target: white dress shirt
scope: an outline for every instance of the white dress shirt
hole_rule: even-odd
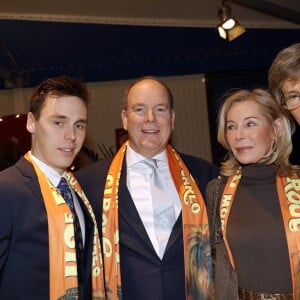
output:
[[[140,217],[143,223],[147,233],[157,254],[159,255],[159,244],[156,238],[155,230],[154,226],[153,207],[150,192],[150,176],[152,171],[151,167],[147,166],[141,162],[146,159],[146,158],[136,152],[128,145],[126,153],[127,173],[127,186]],[[157,164],[159,169],[163,174],[166,180],[167,187],[167,191],[170,195],[170,199],[172,199],[174,207],[176,220],[181,212],[181,202],[169,169],[166,150],[151,158],[157,159]]]
[[[60,181],[61,177],[65,177],[67,179],[66,175],[66,171],[63,175],[61,175],[55,170],[32,154],[30,150],[29,154],[31,155],[31,157],[48,179],[53,185],[53,186],[57,187]],[[83,212],[76,194],[72,188],[70,188],[72,194],[74,205],[75,210],[80,223],[81,231],[83,241],[83,245],[84,247],[85,235],[85,224]]]

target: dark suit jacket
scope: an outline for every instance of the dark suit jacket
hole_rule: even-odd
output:
[[[17,300],[34,300],[49,299],[49,251],[47,215],[37,177],[32,165],[22,157],[14,166],[7,169],[0,173],[0,299],[6,300],[10,299]],[[86,217],[86,245],[85,256],[81,271],[83,275],[79,284],[80,299],[90,299],[90,277],[93,238],[93,224],[90,219]]]
[[[157,255],[146,232],[126,185],[126,161],[124,163],[120,180],[119,199],[119,223],[120,239],[121,273],[123,300],[164,300],[185,299],[185,286],[183,248],[182,227],[181,214],[176,223],[170,237],[165,254],[161,261]],[[79,171],[76,175],[89,200],[94,208],[100,232],[101,227],[102,201],[103,191],[107,173],[111,160],[103,160],[92,164],[85,168]],[[181,156],[195,179],[199,184],[203,197],[205,196],[205,190],[207,182],[218,175],[218,171],[215,166],[201,159],[185,155]]]

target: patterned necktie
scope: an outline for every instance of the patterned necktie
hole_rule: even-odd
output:
[[[159,253],[160,257],[162,257],[173,227],[176,221],[175,214],[174,205],[168,194],[168,189],[165,178],[158,168],[156,159],[148,159],[143,162],[149,166],[152,170],[150,186],[153,206],[154,220],[154,225],[157,239],[159,243]]]
[[[75,210],[72,194],[68,184],[65,178],[63,177],[62,177],[57,187],[65,201],[69,207],[73,215],[73,221],[74,227],[75,239],[76,249],[77,249],[76,253],[80,255],[77,259],[81,259],[83,252],[83,243],[79,220]]]

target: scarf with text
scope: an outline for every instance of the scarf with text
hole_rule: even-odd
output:
[[[58,190],[51,183],[33,160],[28,152],[24,156],[33,166],[37,175],[47,213],[49,245],[50,287],[50,300],[65,299],[78,299],[78,280],[76,254],[74,229],[73,220],[73,216],[68,206]],[[103,264],[101,254],[100,242],[95,217],[91,206],[79,184],[71,172],[67,172],[67,180],[70,186],[77,194],[81,198],[89,213],[94,225],[93,245],[91,274],[92,282],[92,299],[98,300],[105,299],[103,268]]]
[[[182,227],[183,231],[185,266],[186,298],[191,300],[202,299],[213,299],[212,272],[212,263],[207,213],[205,204],[200,191],[184,163],[174,149],[169,144],[166,149],[171,174],[181,201],[182,209]],[[113,300],[122,299],[120,260],[119,231],[118,208],[118,193],[119,183],[123,161],[128,142],[127,140],[122,146],[115,156],[112,162],[107,175],[103,201],[102,231],[103,237],[104,270],[107,295],[108,299]],[[201,285],[196,283],[201,282]]]
[[[296,175],[292,177],[284,177],[276,176],[276,182],[280,205],[283,218],[284,226],[287,240],[293,288],[293,300],[300,299],[300,180]],[[234,196],[241,178],[241,172],[239,169],[236,174],[229,177],[225,186],[221,201],[220,209],[221,225],[225,244],[231,264],[234,268],[234,260],[226,236],[227,225],[231,207],[234,200]]]

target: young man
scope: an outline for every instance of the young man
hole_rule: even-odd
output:
[[[282,50],[278,53],[271,66],[269,70],[268,75],[269,87],[273,95],[277,100],[280,103],[289,111],[299,125],[300,125],[300,43],[296,43]]]
[[[93,207],[102,236],[107,298],[129,300],[138,299],[149,300],[182,299],[212,299],[211,282],[212,277],[208,225],[205,204],[203,198],[208,181],[216,177],[218,173],[216,167],[201,159],[178,153],[171,146],[169,142],[175,119],[172,94],[168,87],[157,79],[148,77],[140,79],[133,83],[125,93],[121,115],[124,129],[128,131],[129,140],[123,144],[113,160],[103,160],[95,163],[80,171],[77,175]],[[206,256],[205,265],[200,262],[201,273],[200,286],[194,278],[194,265],[201,255]]]
[[[92,270],[100,269],[100,250],[98,246],[98,233],[94,215],[90,205],[77,182],[71,173],[67,171],[81,147],[85,138],[88,112],[88,94],[85,86],[78,81],[66,78],[53,78],[44,81],[33,91],[27,121],[27,129],[32,135],[32,146],[30,151],[13,166],[0,173],[0,299],[26,299],[30,300],[51,299],[92,299],[92,295],[98,295],[101,287],[101,272],[97,277]]]

